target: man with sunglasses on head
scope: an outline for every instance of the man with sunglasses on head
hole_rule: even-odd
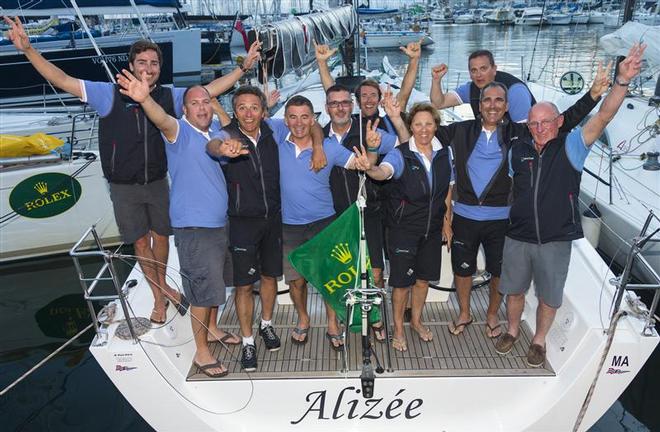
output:
[[[528,134],[513,144],[509,152],[509,172],[513,185],[513,198],[504,247],[500,292],[507,296],[507,309],[508,329],[495,345],[496,351],[503,356],[511,351],[519,336],[520,321],[525,304],[525,295],[533,278],[538,302],[535,331],[527,355],[528,366],[542,367],[546,357],[545,338],[562,303],[563,291],[570,261],[572,241],[583,237],[578,202],[582,170],[591,146],[616,114],[627,93],[628,85],[639,74],[645,45],[635,44],[620,64],[613,85],[596,114],[589,119],[583,127],[574,129],[567,133],[561,129],[566,120],[554,104],[547,102],[538,103],[529,111]],[[605,69],[604,76],[608,77],[611,63]],[[599,76],[603,70],[599,64]]]

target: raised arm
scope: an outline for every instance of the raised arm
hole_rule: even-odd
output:
[[[460,102],[453,93],[447,94],[443,93],[442,86],[442,79],[448,71],[448,68],[446,64],[441,64],[433,67],[432,70],[432,79],[430,95],[430,100],[436,109],[442,109],[459,105]]]
[[[421,54],[421,40],[419,41],[410,43],[405,47],[400,47],[400,50],[408,56],[409,62],[402,83],[401,88],[397,96],[400,105],[405,110],[409,99],[416,81],[418,67]]]
[[[211,101],[211,107],[213,111],[217,116],[220,122],[223,127],[227,126],[231,121],[231,119],[227,113],[216,98],[212,96]]]
[[[324,168],[327,164],[327,160],[323,147],[324,135],[323,130],[317,122],[315,122],[311,129],[312,141],[312,152],[311,169],[317,172]]]
[[[234,84],[258,62],[260,55],[261,42],[255,40],[252,44],[241,66],[236,67],[232,72],[216,79],[204,86],[207,90],[212,98],[215,98],[227,90],[234,86]]]
[[[33,66],[44,78],[55,86],[74,96],[82,98],[82,90],[80,80],[70,76],[42,56],[31,44],[28,36],[21,22],[17,16],[13,20],[5,16],[2,18],[9,26],[6,36],[19,51],[23,52]]]
[[[410,138],[410,133],[401,116],[401,106],[398,99],[393,97],[391,92],[389,89],[383,93],[382,105],[397,133],[400,142],[407,142]]]
[[[598,112],[590,118],[583,128],[582,132],[585,144],[589,146],[600,136],[607,125],[614,117],[622,103],[627,93],[628,86],[633,78],[640,74],[642,58],[646,45],[641,45],[638,43],[631,47],[627,57],[619,65],[615,82],[609,93],[603,101]],[[611,64],[607,68],[608,73],[611,65]],[[599,65],[599,74],[601,69],[601,65]]]
[[[315,54],[318,65],[321,82],[325,91],[335,83],[330,71],[327,63],[329,58],[333,56],[336,52],[337,48],[332,49],[327,45],[323,44],[319,46],[314,40],[313,42],[315,49]]]
[[[589,91],[573,105],[566,110],[562,115],[564,116],[564,123],[560,128],[560,132],[568,132],[580,124],[581,121],[590,113],[600,100],[601,96],[608,90],[610,84],[609,79],[609,75],[611,68],[611,61],[606,68],[602,68],[602,63],[599,62],[596,76]]]
[[[165,112],[165,111],[150,95],[150,90],[149,85],[146,79],[146,72],[143,72],[141,81],[128,71],[123,68],[122,73],[125,80],[121,80],[121,84],[120,93],[129,97],[135,101],[140,103],[146,115],[162,133],[165,138],[171,143],[176,140],[178,132],[178,123],[176,119]]]

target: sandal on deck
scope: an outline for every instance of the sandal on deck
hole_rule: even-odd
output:
[[[344,347],[344,343],[342,335],[337,335],[326,332],[325,336],[328,340],[331,347],[334,351],[338,352],[342,351]],[[335,345],[334,341],[340,342],[340,344],[339,345]]]
[[[419,329],[416,328],[411,326],[412,328],[417,334],[420,340],[427,343],[432,341],[433,339],[433,334],[429,328],[423,326]]]
[[[486,336],[491,339],[493,339],[497,338],[502,335],[502,331],[501,329],[502,325],[498,323],[498,324],[492,327],[486,322]],[[497,334],[493,334],[496,330],[500,330]]]
[[[307,343],[308,339],[308,337],[309,327],[302,329],[304,328],[295,327],[292,332],[291,339],[292,343],[296,344],[297,345],[303,345]],[[304,339],[300,340],[297,339],[293,337],[294,334],[300,336],[304,336]]]
[[[449,333],[455,336],[462,334],[465,329],[468,325],[472,324],[473,320],[472,317],[470,320],[462,323],[457,323],[453,321],[450,324],[448,328]]]
[[[405,338],[401,339],[394,337],[392,340],[392,346],[396,351],[403,352],[407,351],[407,344]]]
[[[190,305],[190,304],[187,298],[181,292],[179,301],[174,300],[174,303],[175,307],[180,315],[185,316],[187,312]]]
[[[209,338],[208,341],[210,343],[220,342],[226,345],[238,345],[242,343],[242,338],[228,331],[223,331],[224,335],[220,339],[213,337]]]
[[[384,324],[381,322],[374,324],[371,325],[371,329],[374,335],[375,340],[380,343],[382,343],[385,341],[386,335]]]
[[[226,368],[223,372],[213,374],[209,372],[210,369],[219,368],[224,368],[223,364],[219,361],[205,365],[201,365],[194,361],[193,360],[193,365],[197,367],[202,373],[211,378],[219,378],[228,375],[229,372]]]
[[[155,308],[153,308],[151,314],[150,318],[150,322],[158,325],[162,325],[166,323],[167,315],[167,310],[169,306],[169,301],[165,301],[165,306],[162,313],[163,313],[163,318],[162,320],[154,319],[154,315],[159,313],[159,311]]]

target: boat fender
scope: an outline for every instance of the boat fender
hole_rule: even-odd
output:
[[[581,222],[584,236],[594,248],[598,247],[602,223],[602,213],[594,200],[581,215]]]

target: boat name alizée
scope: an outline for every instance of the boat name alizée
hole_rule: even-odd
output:
[[[386,398],[374,398],[366,399],[358,397],[349,400],[347,392],[361,394],[361,389],[351,386],[347,386],[340,391],[333,403],[327,390],[319,390],[308,393],[306,397],[307,409],[297,420],[292,420],[290,424],[299,424],[309,415],[310,419],[317,420],[360,419],[376,420],[381,419],[392,419],[400,417],[407,419],[413,419],[421,415],[421,408],[423,404],[423,400],[419,398],[412,399],[407,402],[402,398],[405,389],[400,389],[389,402]]]

